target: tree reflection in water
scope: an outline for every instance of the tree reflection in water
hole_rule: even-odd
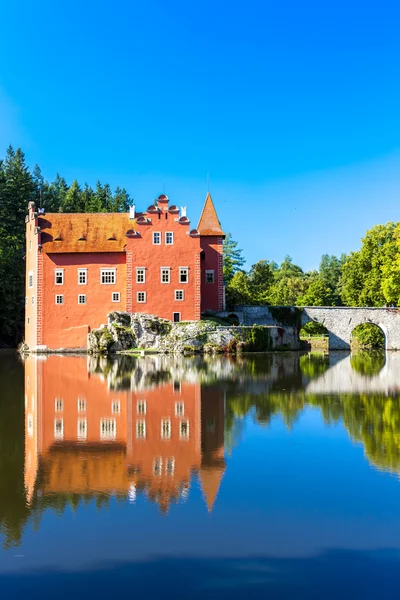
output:
[[[61,515],[68,506],[74,509],[94,501],[99,509],[112,500],[134,502],[140,493],[166,513],[171,503],[185,501],[189,498],[192,477],[198,477],[207,509],[212,511],[226,466],[225,459],[240,442],[246,416],[267,427],[273,417],[280,416],[290,429],[306,406],[318,407],[326,424],[342,421],[352,439],[363,444],[367,458],[377,468],[395,473],[400,473],[400,413],[399,392],[396,382],[400,361],[393,353],[386,359],[383,354],[336,355],[284,353],[250,356],[184,357],[149,356],[144,358],[122,357],[110,361],[104,358],[51,356],[46,359],[28,358],[25,363],[25,393],[23,366],[13,355],[4,355],[0,368],[2,394],[0,409],[0,530],[6,547],[20,542],[24,527],[30,519],[37,528],[44,511],[50,508]],[[160,446],[160,422],[167,417],[171,422],[171,445]],[[146,434],[136,423],[146,419]],[[86,425],[79,430],[78,420],[86,419]],[[78,413],[84,405],[86,413]],[[98,426],[106,418],[106,425]]]

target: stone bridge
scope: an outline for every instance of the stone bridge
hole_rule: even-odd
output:
[[[303,325],[310,321],[321,323],[329,332],[329,349],[336,350],[350,350],[350,343],[353,330],[360,324],[369,323],[376,325],[383,331],[385,338],[385,350],[400,350],[400,309],[396,308],[340,307],[299,307],[298,309],[301,314],[301,321]],[[238,318],[240,323],[244,325],[258,324],[263,325],[286,325],[274,317],[283,307],[253,306],[237,306],[235,311],[219,313],[223,317],[234,313]],[[293,315],[297,309],[292,306]]]

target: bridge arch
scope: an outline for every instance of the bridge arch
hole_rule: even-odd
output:
[[[324,325],[328,331],[329,337],[329,349],[350,350],[352,334],[353,330],[359,325],[367,323],[373,324],[381,329],[385,338],[385,350],[400,350],[400,311],[397,309],[375,308],[331,307],[304,307],[302,310],[302,324],[307,323],[309,321],[315,321]]]

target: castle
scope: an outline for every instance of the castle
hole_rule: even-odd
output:
[[[202,312],[209,310],[224,310],[223,260],[222,247],[224,237],[211,196],[207,195],[197,228],[191,228],[186,209],[171,205],[167,196],[163,194],[143,212],[136,212],[133,205],[129,213],[47,214],[30,202],[26,219],[26,285],[25,308],[25,342],[32,351],[86,349],[88,332],[107,322],[107,313],[121,311],[151,314],[173,321],[199,320]]]

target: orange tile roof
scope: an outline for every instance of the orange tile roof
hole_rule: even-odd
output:
[[[200,477],[201,485],[207,506],[209,512],[211,512],[216,499],[224,472],[224,468],[218,467],[206,466],[202,465],[200,472]]]
[[[210,194],[208,192],[205,202],[200,218],[197,229],[201,235],[206,236],[223,236],[224,232],[222,231],[220,223]]]
[[[39,218],[39,223],[42,233],[42,249],[44,253],[69,253],[92,252],[122,252],[126,243],[126,232],[135,228],[135,221],[130,219],[128,213],[51,213]]]

